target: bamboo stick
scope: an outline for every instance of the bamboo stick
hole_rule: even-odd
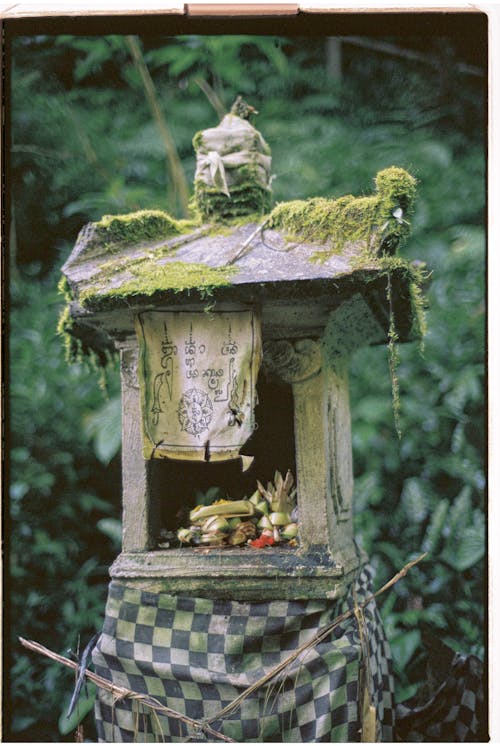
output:
[[[207,721],[208,722],[214,722],[230,714],[239,707],[242,702],[255,691],[268,683],[285,669],[303,653],[308,650],[314,647],[331,634],[335,627],[347,620],[355,614],[355,609],[351,609],[340,615],[333,621],[321,629],[311,640],[304,643],[279,664],[272,669],[269,673],[263,676],[245,690],[232,702]],[[376,592],[359,604],[357,608],[363,609],[378,596],[392,586],[399,580],[406,575],[408,571],[423,559],[428,553],[424,553],[414,560],[408,563],[389,581]]]
[[[84,676],[99,687],[112,693],[116,700],[127,699],[136,700],[153,711],[174,719],[181,721],[197,730],[203,730],[209,735],[226,742],[235,742],[233,739],[215,730],[207,723],[191,718],[168,707],[149,695],[140,694],[121,686],[115,684],[86,668]],[[25,648],[43,655],[73,670],[78,670],[78,663],[52,651],[39,643],[19,637],[19,641]]]

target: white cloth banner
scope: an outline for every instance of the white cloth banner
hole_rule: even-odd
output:
[[[254,431],[254,409],[256,402],[256,382],[261,360],[261,345],[260,322],[251,309],[227,312],[148,311],[138,314],[136,324],[140,347],[139,370],[145,458],[160,457],[208,461],[217,461],[237,458],[241,448]]]

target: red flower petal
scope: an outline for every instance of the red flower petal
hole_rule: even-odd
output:
[[[251,541],[250,545],[256,548],[262,548],[273,545],[275,543],[274,538],[265,535],[261,535],[261,536]]]

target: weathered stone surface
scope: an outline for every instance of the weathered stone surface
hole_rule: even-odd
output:
[[[286,340],[274,342],[268,342],[264,347],[264,354],[269,365],[285,382],[296,383],[307,380],[319,372],[322,363],[320,346],[316,341],[309,339],[301,339],[293,344]]]
[[[155,592],[163,591],[174,594],[241,600],[264,600],[280,598],[299,599],[324,598],[334,599],[342,597],[355,576],[359,561],[357,557],[349,566],[342,566],[323,550],[302,552],[288,548],[257,550],[246,547],[223,550],[213,549],[188,549],[136,553],[132,552],[121,554],[110,569],[111,577],[125,580],[130,585]]]
[[[196,283],[184,286],[176,284],[176,275],[160,274],[161,269],[177,268],[180,264],[206,267],[218,270],[228,269],[227,282],[218,284],[214,281],[211,290],[215,299],[240,301],[244,298],[264,297],[270,302],[276,299],[294,298],[298,301],[323,293],[342,296],[351,293],[353,287],[366,285],[380,276],[382,270],[376,260],[365,259],[357,262],[355,247],[346,247],[346,253],[327,255],[325,245],[302,242],[289,242],[284,234],[275,230],[258,231],[242,256],[233,263],[233,258],[259,226],[254,221],[228,230],[223,233],[212,233],[207,226],[189,234],[168,239],[166,241],[127,246],[96,256],[94,246],[87,252],[84,241],[79,242],[62,269],[77,302],[83,301],[87,310],[135,306],[162,301],[178,304],[197,300]],[[126,290],[128,283],[134,279],[138,262],[142,272],[145,265],[150,264],[152,273],[156,273],[156,287],[144,284],[142,294],[139,287],[132,292]],[[320,261],[312,260],[317,251],[322,251],[325,257]],[[398,297],[397,286],[393,296]]]
[[[155,512],[155,504],[149,498],[147,463],[141,455],[142,435],[140,401],[140,393],[137,381],[137,364],[138,346],[136,340],[130,339],[127,345],[123,345],[121,350],[122,412],[122,474],[123,488],[122,493],[123,507],[122,522],[123,526],[122,537],[122,551],[138,551],[153,548],[155,544],[155,527],[157,523]]]

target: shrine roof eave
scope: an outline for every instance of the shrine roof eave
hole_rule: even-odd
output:
[[[117,328],[116,320],[123,312],[127,316],[145,309],[197,304],[242,303],[266,305],[279,304],[305,306],[314,302],[328,312],[356,294],[362,295],[382,328],[389,329],[389,306],[387,298],[388,269],[373,251],[359,244],[344,244],[341,251],[334,251],[331,242],[314,243],[293,239],[274,229],[260,230],[259,223],[251,222],[217,232],[210,226],[202,226],[187,234],[154,241],[110,247],[96,245],[89,230],[82,231],[73,251],[62,269],[72,299],[68,310],[75,323],[71,333],[78,337],[81,326],[103,329]],[[400,342],[413,339],[414,316],[410,289],[412,277],[405,264],[391,268],[392,304]]]
[[[366,252],[360,244],[344,243],[340,250],[334,250],[331,242],[313,243],[289,238],[277,230],[259,230],[258,223],[252,222],[223,232],[214,232],[210,226],[200,228],[192,233],[160,241],[114,247],[96,246],[86,239],[80,239],[62,269],[73,299],[89,310],[155,301],[160,297],[180,303],[209,295],[242,301],[248,296],[289,297],[297,293],[304,297],[343,288],[377,277],[383,268],[374,251]]]

